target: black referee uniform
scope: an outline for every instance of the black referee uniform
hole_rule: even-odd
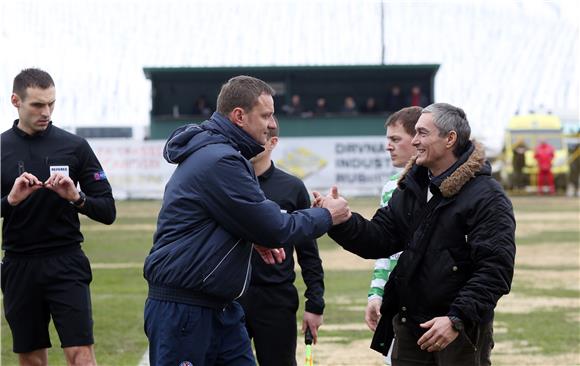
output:
[[[63,347],[90,345],[94,343],[89,285],[92,279],[89,261],[81,249],[82,235],[80,231],[79,212],[99,222],[110,224],[115,220],[116,211],[111,189],[101,165],[86,140],[49,124],[46,130],[32,136],[19,129],[17,119],[12,128],[1,134],[1,186],[2,246],[4,253],[1,268],[1,287],[3,292],[5,315],[12,331],[14,341],[13,350],[17,353],[26,353],[39,349],[51,347],[47,325],[52,317]],[[49,189],[40,189],[16,206],[11,206],[6,199],[16,179],[24,172],[31,173],[44,183],[52,173],[57,171],[69,176],[75,184],[79,183],[86,199],[82,208],[78,208]]]
[[[255,253],[252,258],[252,275],[250,287],[244,296],[239,301],[243,307],[246,315],[246,325],[250,337],[253,338],[258,362],[262,366],[273,366],[296,365],[296,346],[297,332],[296,313],[299,303],[297,290],[293,283],[295,279],[293,252],[295,248],[303,279],[306,285],[305,298],[306,296],[305,311],[322,315],[324,307],[324,274],[316,240],[283,246],[287,257],[281,264],[268,265]],[[310,207],[309,195],[301,180],[276,168],[273,162],[268,170],[258,177],[261,188],[267,198],[277,203],[284,210],[289,212]]]

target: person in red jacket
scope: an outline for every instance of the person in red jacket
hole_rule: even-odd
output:
[[[555,193],[554,178],[551,169],[552,165],[552,161],[554,157],[554,148],[544,140],[536,147],[534,156],[538,164],[538,177],[537,181],[538,191],[539,195],[545,193],[544,186],[547,186],[550,193]]]

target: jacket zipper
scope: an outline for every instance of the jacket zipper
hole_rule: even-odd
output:
[[[208,275],[203,278],[203,282],[205,282],[217,269],[221,264],[227,257],[237,246],[239,243],[241,239],[239,239],[235,244],[224,256],[212,270]]]
[[[235,299],[235,300],[239,298],[244,294],[248,281],[249,277],[249,273],[251,269],[251,260],[252,258],[254,245],[252,244],[250,248],[250,254],[248,260],[245,278],[244,283],[242,289],[240,293]]]

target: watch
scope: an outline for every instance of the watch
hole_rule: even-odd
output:
[[[78,199],[75,201],[70,201],[71,204],[78,208],[79,208],[85,203],[86,199],[86,195],[84,192],[80,191],[79,192],[79,199]]]
[[[453,329],[459,332],[461,332],[464,328],[464,324],[462,320],[458,317],[454,316],[449,316],[447,317],[451,320]]]

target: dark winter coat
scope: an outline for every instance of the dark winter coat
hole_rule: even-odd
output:
[[[364,258],[383,258],[400,251],[404,251],[386,285],[380,320],[371,347],[380,352],[387,354],[393,335],[391,320],[397,313],[413,326],[418,337],[422,332],[418,324],[439,316],[456,316],[462,319],[468,327],[489,322],[493,319],[494,309],[500,297],[509,292],[513,275],[515,252],[515,223],[512,205],[498,182],[492,178],[490,165],[486,162],[482,146],[470,144],[469,148],[461,155],[456,163],[441,175],[430,180],[427,169],[416,165],[413,159],[400,177],[399,185],[387,207],[379,209],[370,222],[357,214],[343,224],[332,229],[328,234],[346,249]],[[430,202],[435,207],[428,212],[423,210],[427,205],[427,187],[434,195]]]

